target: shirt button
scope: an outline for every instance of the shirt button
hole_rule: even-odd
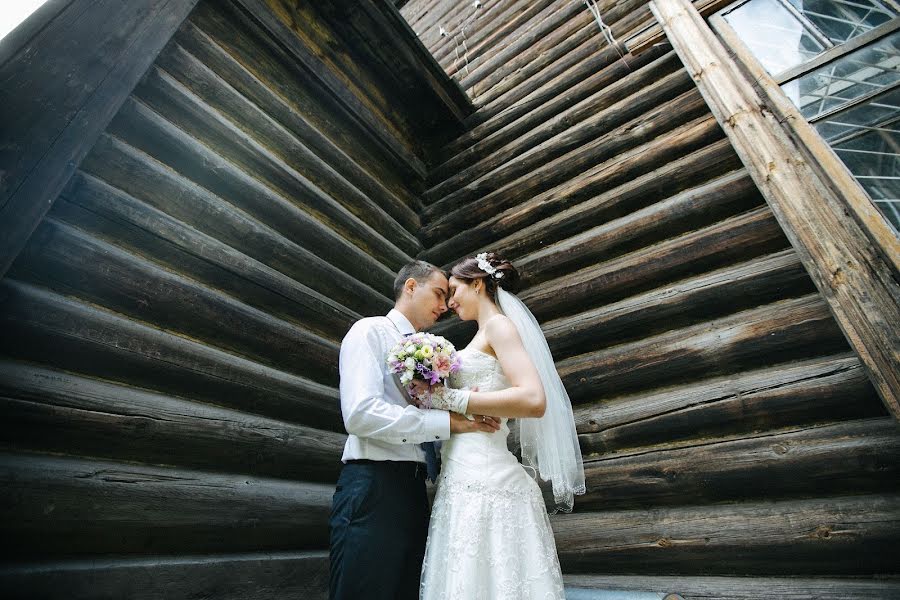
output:
[[[404,442],[408,441],[404,438],[403,440],[402,438],[402,442]]]
[[[439,440],[440,438],[440,436],[434,436],[436,437],[434,438]]]

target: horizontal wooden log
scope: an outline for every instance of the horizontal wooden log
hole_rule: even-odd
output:
[[[327,545],[327,524],[333,486],[238,475],[222,475],[199,471],[142,466],[116,462],[22,454],[0,454],[0,509],[5,525],[5,539],[15,546],[18,561],[110,554],[222,553],[312,549]]]
[[[580,233],[573,225],[569,231],[576,234],[529,255],[519,262],[526,283],[533,283],[534,279],[546,279],[590,265],[610,260],[615,257],[694,230],[713,225],[719,221],[756,208],[764,204],[751,180],[744,172],[734,171],[624,216],[588,229],[582,224]],[[535,273],[537,277],[527,278],[529,273]],[[559,231],[553,231],[554,237],[559,235]],[[626,201],[619,195],[618,202]],[[612,206],[606,205],[609,212]]]
[[[276,597],[301,597],[307,600],[326,600],[328,596],[328,553],[321,551],[286,551],[249,554],[225,554],[205,556],[183,556],[140,558],[118,558],[71,560],[53,562],[47,561],[0,567],[0,593],[10,600],[24,600],[39,597],[48,600],[92,600],[100,596],[138,600],[165,600],[173,598],[216,598],[220,600],[269,600]]]
[[[331,269],[312,255],[308,255],[308,273],[318,273],[318,286],[335,297],[330,298],[245,254],[94,178],[79,171],[73,178],[74,185],[55,204],[49,215],[103,239],[114,240],[117,245],[200,282],[275,316],[338,342],[354,322],[360,318],[360,314],[339,304],[335,299],[368,297],[381,298],[372,289],[357,283],[359,294],[342,293],[340,283],[343,278],[354,281],[337,270]],[[371,302],[361,308],[387,310],[386,301]]]
[[[419,226],[419,218],[410,206],[412,202],[409,193],[384,174],[382,166],[361,148],[365,144],[357,143],[354,154],[349,153],[326,135],[313,121],[251,72],[189,19],[181,28],[174,38],[178,46],[201,62],[225,83],[262,112],[279,127],[286,129],[318,157],[368,197],[408,231],[415,232]],[[191,89],[200,96],[196,86]]]
[[[584,456],[632,448],[709,437],[733,436],[818,422],[881,416],[886,415],[857,358],[844,354],[794,362],[667,387],[663,390],[634,394],[574,407],[575,419]]]
[[[576,127],[586,128],[576,136],[572,136],[571,144],[577,144],[576,139],[592,139],[597,132],[601,133],[613,123],[626,121],[690,89],[691,79],[683,72],[661,75],[668,63],[661,59],[631,75],[622,78],[551,119],[543,119],[541,111],[534,115],[542,120],[533,121],[529,115],[530,129],[505,146],[486,153],[480,144],[472,149],[482,153],[483,158],[427,191],[424,197],[427,207],[424,217],[433,219],[441,210],[460,202],[464,203],[469,195],[459,196],[457,190],[463,187],[477,195],[489,192],[528,170],[512,169],[506,164],[515,159],[515,165],[522,161],[526,169],[534,168],[533,153],[540,144]],[[540,153],[543,160],[551,160],[572,148],[567,145],[551,144]],[[615,115],[604,119],[598,114],[608,109]],[[490,174],[489,188],[481,177]],[[595,129],[604,121],[609,124],[605,128]]]
[[[775,499],[794,496],[817,497],[843,494],[895,492],[900,484],[900,432],[891,418],[885,417],[811,426],[783,431],[768,431],[736,439],[707,439],[598,457],[585,462],[585,476],[588,493],[577,498],[578,510],[712,503],[729,500]]]
[[[336,431],[342,430],[337,390],[203,345],[32,286],[6,278],[0,284],[0,312],[7,334],[0,338],[0,354],[16,359],[54,365],[59,368],[235,409],[245,412]]]
[[[579,210],[592,211],[600,221],[622,215],[643,206],[661,196],[625,194],[631,187],[624,187],[621,202],[615,200],[619,196],[613,191],[620,186],[645,186],[659,194],[675,192],[736,166],[736,161],[725,145],[709,150],[714,154],[721,154],[729,163],[728,168],[711,162],[701,169],[700,174],[696,179],[680,160],[693,152],[699,152],[722,138],[722,132],[710,117],[703,117],[678,128],[670,133],[611,156],[605,161],[544,192],[524,201],[511,202],[485,211],[480,222],[471,224],[463,234],[456,234],[431,246],[425,255],[437,264],[443,264],[488,245],[492,248],[502,236],[531,235],[543,229],[528,226],[545,218],[552,218],[565,211],[568,216]],[[674,189],[669,188],[657,178],[655,187],[650,183],[656,170],[683,174],[682,178],[673,181]],[[577,220],[568,223],[587,223],[580,215]],[[615,133],[605,138],[612,144]],[[471,208],[469,212],[476,212],[480,205]],[[525,244],[530,249],[535,249],[534,245]]]
[[[796,255],[790,249],[771,255],[701,275],[588,311],[545,323],[542,327],[554,356],[558,360],[583,352],[619,344],[680,327],[684,327],[785,298],[812,293],[815,289]]]
[[[308,198],[328,197],[321,204],[322,214],[335,223],[336,228],[357,229],[363,241],[373,235],[353,222],[358,220],[405,253],[414,254],[421,250],[418,240],[379,205],[310,149],[305,141],[274,121],[257,106],[228,85],[206,65],[177,44],[170,44],[159,57],[153,70],[136,91],[140,97],[145,98],[142,92],[148,88],[161,95],[172,92],[168,85],[155,85],[171,76],[183,87],[180,92],[191,95],[192,104],[207,105],[233,122],[227,125],[192,106],[197,113],[201,113],[203,121],[195,126],[203,133],[195,136],[212,147],[226,149],[219,152],[254,171],[268,173],[267,180],[282,179],[289,185],[292,177],[299,176],[310,189]],[[262,153],[269,165],[258,169],[259,157],[254,160],[257,164],[251,167],[247,157],[242,158],[232,147],[240,145],[247,148],[251,157]],[[181,113],[173,119],[169,110],[158,110],[188,131],[192,130]],[[246,135],[246,140],[230,134],[232,125]],[[175,105],[169,98],[164,98],[161,103]],[[220,126],[216,132],[206,121]],[[376,247],[385,242],[369,242]],[[282,176],[276,175],[275,170],[285,172]],[[170,81],[165,81],[173,87],[179,87]]]
[[[551,517],[563,571],[572,574],[582,573],[641,574],[717,575],[866,576],[895,572],[893,547],[900,530],[900,495],[844,496],[799,500],[747,502],[734,504],[580,513]]]
[[[510,143],[520,136],[533,130],[536,125],[547,121],[600,92],[613,83],[627,76],[629,70],[612,47],[597,54],[584,64],[590,74],[574,86],[568,77],[560,77],[550,82],[543,88],[484,123],[474,127],[443,148],[444,161],[429,172],[429,181],[432,187],[454,175],[458,171],[469,166],[487,154]],[[650,68],[659,53],[650,53],[630,65],[632,70]],[[670,55],[665,59],[673,70],[678,65],[674,55]]]
[[[631,113],[626,101],[618,103],[572,131],[566,131],[531,150],[526,159],[517,160],[504,169],[516,178],[510,180],[495,172],[500,188],[489,184],[476,205],[470,203],[477,197],[475,184],[471,184],[454,193],[455,199],[444,207],[447,213],[429,225],[423,232],[422,238],[426,245],[456,234],[469,227],[478,224],[519,203],[520,198],[539,195],[579,177],[589,176],[592,169],[610,160],[622,161],[634,149],[687,125],[694,119],[703,118],[707,111],[700,98],[694,91],[687,91],[669,104],[635,115]],[[522,171],[520,165],[528,165],[529,170]]]
[[[254,19],[232,3],[221,2],[214,4],[201,3],[192,13],[182,30],[175,36],[176,40],[198,56],[198,46],[189,44],[187,35],[194,27],[218,47],[263,87],[270,90],[288,107],[366,169],[375,174],[415,212],[418,205],[407,186],[419,179],[403,168],[399,168],[395,158],[347,107],[335,101],[310,79],[309,74],[276,39],[266,33]],[[246,95],[246,87],[235,85],[234,69],[229,68],[228,72],[218,71],[219,75]],[[297,122],[289,118],[278,118],[284,124],[289,124],[292,130],[304,132],[303,126],[296,130]],[[220,68],[232,61],[206,60],[206,64]],[[249,95],[259,106],[271,106],[259,101],[268,94]]]
[[[338,203],[310,180],[212,109],[169,75],[154,67],[135,90],[135,97],[213,152],[242,170],[248,175],[290,201],[389,268],[395,268],[408,260],[408,255]],[[406,246],[414,250],[418,247],[411,239],[407,239]],[[128,139],[136,144],[140,143],[136,131]],[[172,166],[178,171],[185,171],[176,161]]]
[[[229,351],[266,365],[336,387],[339,344],[303,329],[169,271],[52,218],[45,218],[20,256],[10,273],[15,278],[45,287],[117,313],[190,338],[207,345]]]
[[[426,170],[421,158],[405,143],[403,130],[396,122],[385,117],[385,111],[389,111],[388,107],[373,102],[373,97],[359,90],[359,81],[351,81],[347,75],[334,68],[325,58],[327,54],[322,52],[303,20],[292,21],[292,10],[301,9],[299,5],[287,8],[279,3],[269,3],[264,0],[234,0],[247,14],[251,15],[261,29],[287,51],[293,62],[304,69],[309,83],[319,89],[323,95],[338,103],[358,121],[393,159],[398,167],[416,177],[424,178]]]
[[[245,228],[257,233],[260,224],[286,238],[279,245],[288,244],[293,251],[282,250],[282,254],[297,255],[301,247],[325,262],[330,262],[361,282],[388,297],[393,278],[392,271],[294,204],[240,171],[232,164],[213,153],[142,105],[126,104],[119,118],[135,118],[144,122],[134,131],[115,131],[125,137],[103,136],[84,163],[84,170],[114,186],[237,248],[246,247],[253,237],[243,243],[231,240],[224,230],[237,218],[246,223]],[[190,174],[190,179],[151,159],[152,156],[169,157],[163,164],[175,164]],[[218,218],[197,223],[198,213],[208,211],[215,206],[222,215]],[[131,147],[130,140],[142,144],[142,148]],[[298,265],[293,271],[302,270]]]
[[[647,575],[563,575],[566,587],[628,592],[636,590],[671,591],[678,594],[686,600],[758,600],[762,598],[777,598],[783,600],[900,600],[900,580],[878,577],[870,578],[846,578],[842,579],[825,577],[810,578],[790,577],[779,578],[762,576],[749,577],[683,576]]]
[[[622,394],[634,390],[666,386],[694,378],[739,372],[761,366],[810,356],[845,351],[846,344],[822,300],[815,294],[744,311],[727,317],[571,358],[558,363],[558,370],[574,402]]]
[[[0,120],[3,142],[0,147],[0,277],[4,274],[80,163],[153,60],[195,4],[197,0],[140,0],[127,6],[115,1],[76,0],[64,8],[52,7],[38,17],[45,20],[37,31],[28,27],[31,38],[12,37],[7,43],[23,43],[23,47],[3,50],[0,78],[4,83],[3,110]]]
[[[761,207],[745,213],[614,259],[552,280],[522,292],[520,296],[540,320],[546,320],[616,301],[688,277],[784,249],[788,244],[767,207]]]
[[[0,360],[0,403],[3,407],[2,446],[8,449],[76,455],[154,464],[164,464],[204,470],[312,481],[336,481],[345,435],[212,406],[34,365]]]

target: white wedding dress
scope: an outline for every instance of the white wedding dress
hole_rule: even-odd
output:
[[[422,600],[564,600],[564,588],[553,535],[541,492],[537,484],[507,447],[508,419],[502,419],[502,426],[498,432],[454,434],[441,450],[442,467],[431,517],[419,595]],[[494,391],[510,387],[496,357],[468,348],[460,351],[462,369],[450,378],[450,387]]]

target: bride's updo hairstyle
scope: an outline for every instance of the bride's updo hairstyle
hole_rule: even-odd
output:
[[[486,252],[462,260],[451,269],[451,275],[467,283],[471,283],[477,279],[483,279],[485,288],[490,298],[496,302],[497,290],[499,286],[508,292],[515,293],[518,287],[519,275],[512,263],[493,252]]]

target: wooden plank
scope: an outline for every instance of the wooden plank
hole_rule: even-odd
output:
[[[242,475],[229,475],[190,470],[143,466],[117,462],[23,454],[1,454],[0,465],[0,509],[5,525],[5,540],[16,545],[16,558],[21,561],[107,554],[157,555],[176,552],[188,554],[317,549],[327,544],[327,524],[333,486]]]
[[[204,404],[30,364],[1,360],[0,365],[0,399],[5,417],[0,424],[3,448],[85,456],[150,464],[162,464],[220,472],[240,473],[297,480],[332,482],[337,479],[345,435]]]
[[[824,421],[882,416],[886,415],[856,356],[838,355],[793,362],[671,386],[662,389],[593,402],[575,407],[575,417],[583,454],[614,452],[623,448],[634,448],[703,438],[745,435],[749,433]]]
[[[900,580],[878,576],[870,579],[862,578],[833,578],[769,577],[763,576],[747,577],[652,575],[576,575],[564,574],[565,585],[578,588],[620,591],[627,592],[637,590],[675,590],[685,600],[758,600],[762,598],[776,598],[784,600],[900,600]]]
[[[655,21],[647,24],[644,28],[630,36],[624,43],[630,53],[637,55],[647,51],[652,47],[662,45],[667,43],[666,35],[659,23]],[[733,2],[733,0],[695,0],[694,5],[701,15],[707,17],[719,11]]]
[[[259,235],[270,238],[275,230],[283,239],[278,241],[278,246],[291,246],[281,252],[291,259],[308,253],[345,271],[350,276],[387,298],[392,296],[391,288],[395,272],[308,213],[292,201],[249,176],[229,161],[219,156],[143,105],[130,100],[112,125],[110,134],[102,136],[83,165],[85,171],[130,194],[239,249],[254,245],[254,252],[246,252],[257,257],[267,252],[266,248],[256,246]],[[201,214],[211,212],[215,217],[197,221]],[[235,220],[243,221],[241,229],[229,227]],[[298,264],[289,274],[304,270]],[[179,172],[164,166],[177,164]],[[263,227],[267,234],[256,233]]]
[[[573,402],[619,395],[630,391],[666,386],[701,377],[739,372],[756,367],[814,355],[845,351],[846,344],[820,298],[815,294],[752,309],[707,322],[564,360],[556,365]]]
[[[127,6],[112,0],[77,0],[65,8],[30,41],[27,47],[0,66],[0,80],[4,81],[2,96],[4,141],[0,155],[0,221],[3,225],[0,246],[0,276],[4,274],[58,194],[142,75],[194,5],[197,0],[144,0]]]
[[[11,276],[55,291],[189,338],[215,348],[219,348],[283,371],[296,374],[327,385],[337,386],[339,344],[310,332],[158,266],[150,262],[82,232],[49,216],[40,225],[10,272]]]
[[[342,430],[337,390],[206,346],[23,283],[6,278],[0,284],[0,311],[7,334],[0,338],[0,353],[7,357],[43,364],[50,364],[62,369],[141,387],[251,413],[334,431]]]
[[[232,296],[273,316],[299,325],[326,338],[339,342],[352,325],[362,315],[336,301],[346,296],[367,310],[388,307],[385,300],[381,305],[366,299],[372,290],[359,283],[356,291],[342,292],[339,284],[346,275],[309,254],[304,255],[308,276],[320,292],[183,223],[79,170],[48,215],[72,225],[101,239],[112,241],[121,247]]]
[[[168,600],[172,598],[215,598],[219,600],[268,600],[275,597],[294,597],[309,600],[328,600],[328,553],[320,551],[301,552],[288,550],[278,552],[137,558],[130,557],[36,562],[0,567],[0,593],[9,600],[24,600],[38,597],[48,600],[94,600],[99,596],[140,600]]]
[[[775,116],[765,108],[765,103],[693,6],[686,0],[653,0],[651,8],[700,89],[717,120],[722,126],[823,296],[850,344],[866,365],[876,389],[890,411],[900,420],[900,327],[900,284],[897,280],[897,270],[872,245],[869,237],[855,219],[847,219],[847,203],[835,191],[830,178],[812,168],[803,158],[805,152],[784,130]]]
[[[578,510],[694,505],[733,500],[775,499],[789,497],[819,497],[840,494],[895,492],[900,484],[900,435],[892,418],[884,417],[758,433],[740,438],[713,438],[610,454],[585,461],[585,477],[588,493],[576,499]]]
[[[542,328],[555,358],[559,360],[589,350],[596,350],[639,339],[669,330],[688,326],[782,299],[812,293],[815,289],[793,250],[786,250],[706,273],[587,311],[544,323]]]
[[[788,245],[777,223],[766,206],[748,212],[617,258],[606,263],[588,267],[547,282],[520,293],[520,297],[542,321],[584,311],[589,307],[602,305],[682,279],[783,249]]]
[[[603,572],[611,574],[646,573],[677,573],[682,576],[709,575],[778,576],[866,576],[895,572],[894,544],[900,529],[900,495],[888,494],[843,496],[798,500],[746,502],[732,504],[561,514],[551,518],[563,571],[570,574]]]

